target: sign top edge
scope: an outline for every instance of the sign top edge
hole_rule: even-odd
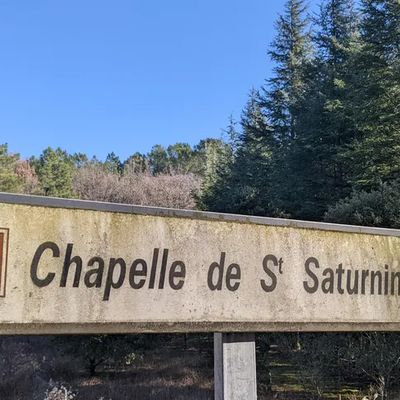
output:
[[[167,217],[187,218],[205,220],[211,220],[223,222],[234,222],[261,225],[286,227],[350,233],[369,234],[376,235],[400,237],[400,230],[395,229],[339,224],[299,220],[256,216],[224,213],[156,207],[104,202],[86,200],[70,199],[51,197],[0,192],[0,203],[43,207],[73,209],[109,212],[132,214]]]

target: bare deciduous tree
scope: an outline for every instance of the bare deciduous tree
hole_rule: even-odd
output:
[[[177,175],[162,174],[155,176],[148,173],[128,173],[121,176],[107,171],[100,165],[90,165],[78,169],[74,177],[73,186],[75,192],[80,198],[89,200],[106,201],[142,205],[169,207],[173,208],[190,209],[195,208],[194,193],[198,191],[200,186],[200,179],[193,174]]]
[[[40,186],[39,180],[34,168],[28,160],[19,160],[16,164],[15,168],[15,172],[17,176],[21,179],[22,183],[22,192],[29,194],[42,194],[42,190]]]

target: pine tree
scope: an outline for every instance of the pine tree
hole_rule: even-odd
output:
[[[8,151],[8,145],[3,143],[0,147],[0,191],[7,192],[21,192],[23,185],[23,180],[17,175],[16,171],[17,163],[19,159],[19,154],[10,154]]]
[[[222,139],[211,138],[207,138],[199,141],[199,143],[194,146],[193,151],[193,156],[190,163],[190,172],[203,178],[210,177],[215,169],[216,165],[217,155],[218,149],[222,149],[225,145]]]
[[[205,163],[203,179],[200,192],[196,196],[197,207],[204,210],[224,212],[229,212],[231,203],[229,194],[231,187],[231,177],[235,154],[235,150],[238,134],[235,121],[231,117],[227,128],[224,134],[228,137],[228,141],[219,140],[215,141],[207,141],[205,144]]]
[[[109,153],[108,153],[105,161],[103,167],[104,165],[105,170],[113,174],[120,174],[122,171],[123,165],[119,157],[113,152]]]
[[[77,168],[80,168],[86,166],[89,162],[88,156],[86,154],[79,152],[78,153],[74,153],[71,157],[74,164]]]
[[[271,180],[272,187],[270,191],[274,193],[277,201],[273,208],[287,210],[292,202],[293,185],[297,182],[289,182],[290,177],[288,161],[293,144],[298,134],[299,117],[302,112],[300,103],[306,88],[306,72],[311,59],[312,51],[308,17],[305,16],[306,12],[305,0],[288,0],[285,6],[284,14],[280,16],[276,24],[277,33],[269,54],[271,59],[275,64],[272,77],[268,80],[263,88],[262,101],[262,107],[265,113],[275,141],[275,145],[272,164],[274,165]],[[272,135],[268,131],[267,135]]]
[[[186,143],[176,143],[173,145],[168,146],[167,151],[168,158],[171,172],[178,174],[185,174],[190,172],[192,167],[192,163],[194,154],[192,149],[190,145]]]
[[[71,156],[59,148],[55,149],[55,150],[49,147],[43,151],[39,159],[33,162],[36,168],[40,183],[43,188],[45,195],[50,196],[71,198],[74,197],[72,182],[74,170],[74,162]]]
[[[289,184],[293,189],[287,194],[285,207],[293,217],[311,219],[320,219],[329,205],[346,196],[350,191],[346,174],[348,168],[342,155],[354,137],[354,124],[351,117],[352,65],[353,55],[357,47],[357,18],[354,8],[353,0],[327,0],[321,5],[313,38],[316,49],[316,55],[312,63],[308,64],[305,89],[299,103],[302,112],[298,115],[297,135],[293,142],[288,155]]]
[[[331,69],[331,73],[335,79],[335,73],[340,77],[346,68],[351,44],[355,41],[358,34],[358,17],[355,8],[354,0],[325,0],[320,6],[320,10],[316,20],[317,28],[314,39],[318,47],[318,61],[324,61]]]
[[[152,173],[155,175],[162,173],[170,173],[170,168],[167,151],[163,146],[159,145],[154,145],[148,155],[149,163],[150,168]]]
[[[146,155],[139,152],[135,152],[135,153],[131,155],[128,159],[124,161],[123,166],[124,175],[125,174],[136,174],[148,172],[148,160]]]
[[[212,147],[208,157],[208,161],[199,203],[200,207],[215,211],[263,215],[271,215],[274,211],[274,197],[271,190],[271,178],[273,166],[273,151],[275,147],[275,139],[269,126],[261,105],[259,94],[256,90],[252,90],[247,104],[242,114],[240,125],[240,130],[237,130],[237,124],[231,119],[226,133],[230,141],[222,147]]]
[[[276,145],[272,130],[269,126],[265,115],[262,108],[259,94],[256,90],[252,90],[247,104],[242,114],[240,123],[241,127],[241,131],[238,137],[237,148],[234,161],[232,165],[230,176],[230,187],[228,203],[230,212],[263,215],[272,215],[274,211],[274,199],[271,183],[273,168],[273,156]]]
[[[310,57],[310,35],[308,31],[309,21],[304,15],[306,10],[305,0],[288,0],[285,6],[285,10],[284,14],[280,16],[276,24],[277,33],[271,49],[269,53],[271,59],[276,65],[274,69],[273,77],[268,80],[264,89],[265,105],[268,115],[269,121],[274,131],[276,138],[281,144],[283,148],[288,147],[290,143],[296,136],[297,117],[299,113],[298,102],[302,95],[304,88],[304,68]]]
[[[354,166],[350,180],[354,187],[367,190],[378,188],[382,183],[397,180],[400,175],[400,66],[400,2],[392,0],[362,0],[361,38],[361,49],[357,57],[358,70],[354,90],[354,117],[356,121],[358,130],[357,135],[347,154],[347,158],[352,161]]]

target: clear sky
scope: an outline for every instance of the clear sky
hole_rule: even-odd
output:
[[[259,87],[272,69],[267,56],[267,49],[274,36],[274,21],[283,8],[284,0],[37,0],[1,0],[0,6],[0,142],[8,142],[10,150],[23,156],[38,155],[46,146],[61,147],[70,152],[80,151],[103,158],[112,150],[124,159],[136,151],[147,152],[156,142],[165,145],[181,141],[193,144],[206,137],[219,137],[231,114],[238,117],[252,87]]]

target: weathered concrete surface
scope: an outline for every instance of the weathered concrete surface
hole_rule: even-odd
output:
[[[214,371],[215,391],[214,396],[215,400],[257,400],[256,368],[255,341],[255,335],[248,333],[214,333]]]
[[[1,203],[0,208],[0,227],[9,229],[7,273],[2,280],[5,284],[5,297],[0,298],[0,333],[56,333],[198,331],[336,330],[400,330],[400,298],[395,277],[393,295],[390,281],[385,287],[385,270],[390,274],[400,272],[400,237],[379,234],[357,233],[249,223],[200,218],[189,218],[60,208]],[[359,283],[359,294],[339,293],[336,272],[339,264],[348,271],[364,270],[381,272],[381,282],[375,277],[373,295],[367,279],[363,294]],[[104,291],[111,258],[122,258],[126,264],[125,278],[120,288],[110,288],[108,299]],[[77,287],[73,286],[75,266],[71,266],[65,287],[59,287],[68,244],[73,244],[71,258],[78,256],[82,259],[82,272]],[[43,280],[51,273],[56,274],[51,283],[40,288],[31,278],[32,261],[40,245],[53,242],[59,249],[60,257],[53,257],[52,249],[46,248],[37,262],[37,278]],[[211,290],[207,280],[210,264],[221,261],[221,253],[225,253],[225,266],[221,290]],[[100,287],[86,287],[85,275],[100,264],[87,265],[93,257],[100,257],[104,262],[104,272]],[[323,293],[320,283],[330,274],[323,271],[329,267],[334,271],[334,292]],[[133,272],[135,288],[129,283],[132,262],[139,259],[147,263],[147,276],[140,268]],[[318,278],[318,289],[312,293],[306,291],[305,285],[311,289],[315,282],[305,268],[306,260],[318,260],[319,268],[310,261],[309,268]],[[160,250],[153,288],[149,288],[154,249]],[[164,248],[169,250],[162,288],[159,283]],[[171,264],[178,261],[185,264],[185,275],[182,279],[182,266],[176,266],[171,276]],[[118,281],[120,269],[118,264],[114,270],[113,280]],[[240,280],[237,266],[230,267],[230,279],[225,278],[231,264],[240,265]],[[268,255],[276,258],[267,258],[267,272],[262,263]],[[6,264],[5,246],[1,261]],[[88,279],[93,283],[96,276],[92,274]],[[217,285],[218,280],[215,274],[212,284]],[[144,279],[143,288],[136,287]]]

